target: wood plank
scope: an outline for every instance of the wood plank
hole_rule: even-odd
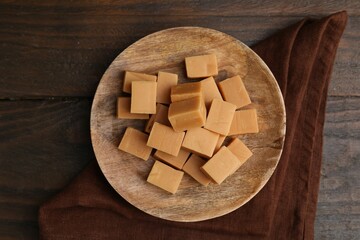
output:
[[[37,211],[41,203],[48,199],[65,186],[90,161],[94,159],[90,141],[89,122],[91,100],[74,101],[0,101],[0,202],[0,239],[38,239]]]
[[[94,158],[91,146],[89,124],[90,100],[72,101],[1,101],[0,106],[0,114],[1,130],[0,135],[1,147],[0,145],[1,153],[0,165],[8,168],[0,168],[0,183],[5,184],[0,191],[7,191],[11,195],[11,190],[21,188],[22,194],[26,194],[30,186],[30,190],[37,190],[41,193],[48,194],[61,187],[75,175],[88,162]]]
[[[360,111],[359,107],[360,101],[360,97],[352,98],[331,97],[328,102],[325,129],[324,154],[321,179],[316,224],[316,235],[315,239],[357,239],[360,234],[360,221],[359,217],[360,213],[360,181],[359,177],[360,165]]]
[[[39,205],[64,187],[90,161],[94,159],[89,133],[89,116],[91,99],[66,101],[0,101],[0,223],[0,233],[1,239],[37,239],[37,210]],[[360,97],[330,97],[328,101],[325,131],[324,156],[316,225],[316,239],[356,239],[359,235],[360,194],[358,173],[360,169],[359,159],[360,155],[360,111],[358,107],[360,103]]]
[[[32,222],[6,222],[0,221],[0,231],[1,239],[4,240],[38,240],[39,238],[39,232],[37,224]]]
[[[71,5],[62,1],[50,0],[52,1],[38,1],[34,0],[26,1],[8,1],[2,1],[2,7],[4,12],[19,14],[37,14],[47,12],[53,12],[70,15],[75,14],[95,15],[101,13],[108,15],[116,14],[117,15],[150,15],[154,16],[163,15],[211,15],[232,16],[241,14],[242,16],[285,15],[321,14],[326,15],[346,8],[351,15],[360,14],[360,5],[359,1],[353,0],[319,0],[313,1],[299,0],[295,3],[291,4],[286,0],[280,0],[276,1],[266,0],[257,1],[251,0],[244,0],[235,2],[230,0],[216,1],[203,0],[167,1],[162,1],[158,0],[149,2],[145,2],[141,0],[105,1],[106,0],[98,1],[91,0],[81,1],[73,1]]]
[[[199,26],[213,28],[229,34],[250,45],[281,29],[302,19],[302,17],[231,17],[209,16],[136,16],[106,15],[102,14],[93,16],[89,15],[85,16],[77,14],[65,16],[49,13],[41,15],[21,15],[21,17],[9,14],[0,14],[0,77],[1,88],[0,92],[0,98],[52,96],[93,96],[97,85],[104,71],[116,56],[131,43],[148,34],[165,28],[183,26]],[[360,96],[360,86],[357,79],[360,74],[360,34],[358,30],[360,23],[360,17],[351,17],[339,48],[336,60],[329,94],[335,96]]]

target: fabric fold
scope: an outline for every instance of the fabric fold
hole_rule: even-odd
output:
[[[249,202],[237,210],[222,217],[199,222],[189,223],[173,222],[156,218],[140,211],[127,202],[116,193],[107,182],[94,160],[67,188],[41,206],[39,214],[40,235],[42,239],[144,239],[209,239],[313,239],[313,233],[319,184],[322,152],[322,137],[325,114],[327,91],[337,48],[348,18],[346,12],[340,12],[318,20],[305,19],[256,44],[253,49],[266,63],[272,71],[278,82],[284,97],[287,117],[287,128],[284,149],[278,167],[265,187]]]

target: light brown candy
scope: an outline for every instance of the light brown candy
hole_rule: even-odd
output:
[[[191,128],[195,128],[204,126],[206,118],[206,108],[203,99],[200,97],[193,98],[177,102],[171,103],[169,109],[169,120],[172,126],[175,131],[179,132],[191,129]]]
[[[159,104],[159,102],[156,106],[156,113],[152,115],[151,116],[147,123],[145,127],[145,132],[150,133],[152,127],[155,121],[156,122],[157,122],[167,126],[171,126],[171,125],[168,119],[168,107],[162,104]]]
[[[210,109],[204,128],[225,136],[228,135],[233,118],[236,108],[234,104],[223,101],[219,99],[214,99],[211,105]]]
[[[188,57],[185,58],[186,69],[188,78],[197,78],[213,76],[217,75],[218,73],[217,59],[215,54],[211,54],[207,55],[204,55]]]
[[[219,134],[215,133],[203,128],[192,128],[194,129],[190,129],[186,132],[182,147],[192,152],[208,158],[210,158],[213,154],[217,143],[219,138]]]
[[[196,97],[202,97],[202,87],[200,82],[191,82],[187,83],[179,84],[177,85],[172,87],[171,90],[171,102],[175,102],[184,100]]]
[[[222,96],[213,77],[209,77],[199,82],[201,83],[203,96],[207,109],[209,109],[211,105],[213,99],[218,99],[223,100]]]
[[[148,182],[156,186],[173,194],[175,194],[179,186],[183,176],[184,172],[177,170],[174,169],[159,161],[155,161],[155,162],[148,176],[147,181]]]
[[[218,184],[220,184],[229,176],[234,172],[240,167],[240,162],[237,158],[227,147],[224,146],[220,148],[220,149],[214,156],[205,163],[202,167],[203,172]]]
[[[164,72],[160,72],[158,73],[157,84],[157,102],[159,103],[170,104],[171,102],[170,95],[171,91],[171,87],[176,86],[178,81],[178,75],[176,74]]]
[[[182,169],[184,165],[190,154],[191,153],[183,149],[180,149],[178,156],[173,156],[171,155],[158,150],[154,153],[154,157],[157,159],[162,161],[178,169]]]
[[[147,81],[156,82],[157,78],[155,75],[151,75],[142,73],[127,71],[125,71],[123,86],[123,92],[130,93],[131,93],[131,88],[133,80],[134,81]]]
[[[229,78],[218,83],[219,88],[223,97],[225,101],[235,104],[238,108],[240,108],[247,105],[251,103],[251,101],[242,79],[238,75],[231,78]]]
[[[129,127],[128,127],[125,132],[121,141],[118,147],[121,150],[125,152],[129,153],[146,161],[149,157],[151,153],[152,149],[151,147],[147,146],[148,135],[136,129]]]
[[[147,145],[156,149],[174,156],[178,156],[183,140],[185,133],[183,132],[176,132],[170,127],[163,125],[159,123],[155,122],[150,133],[149,140],[148,138]]]
[[[215,153],[220,149],[226,138],[226,136],[220,135],[219,134],[219,138],[215,148]]]
[[[228,146],[227,146],[230,151],[237,157],[240,162],[240,166],[246,162],[253,154],[249,148],[239,139],[238,138],[234,138]]]
[[[131,102],[131,98],[129,97],[118,97],[117,102],[117,118],[122,119],[149,119],[149,114],[139,114],[131,113],[130,110]]]
[[[211,179],[204,174],[200,169],[206,162],[206,160],[205,160],[200,157],[196,155],[192,154],[190,158],[188,160],[183,167],[183,171],[188,174],[202,185],[207,186],[211,181]]]
[[[235,112],[232,122],[230,130],[228,135],[248,134],[249,133],[258,133],[259,131],[257,117],[257,113],[256,109],[248,109],[246,110],[239,110]]]
[[[156,96],[157,84],[156,82],[142,81],[133,81],[132,84],[131,106],[131,113],[156,114]]]

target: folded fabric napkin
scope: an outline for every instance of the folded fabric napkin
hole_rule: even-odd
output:
[[[112,189],[102,174],[96,162],[92,162],[70,185],[56,196],[42,205],[39,212],[40,235],[42,239],[200,239],[313,239],[322,154],[322,135],[328,86],[337,47],[347,21],[347,12],[340,12],[318,20],[305,19],[291,26],[253,46],[253,50],[263,59],[275,75],[284,97],[287,117],[286,139],[282,156],[275,172],[267,184],[252,200],[234,212],[218,218],[199,222],[188,223],[168,221],[151,216],[137,209],[127,202]]]

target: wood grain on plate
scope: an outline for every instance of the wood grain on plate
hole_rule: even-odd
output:
[[[275,79],[268,68],[254,52],[235,38],[220,32],[210,29],[194,27],[182,27],[164,30],[150,35],[134,43],[120,54],[112,63],[102,77],[94,98],[91,115],[91,136],[96,157],[105,176],[114,189],[131,204],[149,214],[162,218],[177,221],[196,221],[208,219],[223,215],[236,209],[248,201],[261,189],[271,176],[279,160],[283,146],[285,131],[285,110],[281,94]],[[147,183],[146,179],[154,160],[143,161],[117,149],[118,145],[127,125],[142,130],[145,122],[140,120],[118,120],[115,116],[116,97],[121,95],[122,78],[125,70],[156,74],[159,70],[178,73],[181,82],[186,81],[184,61],[184,57],[209,53],[215,53],[218,59],[219,67],[219,74],[215,79],[220,80],[239,74],[242,78],[252,100],[251,108],[257,108],[260,133],[244,135],[240,137],[255,154],[237,172],[220,185],[213,184],[207,187],[202,186],[189,177],[185,176],[176,194],[172,195]]]

